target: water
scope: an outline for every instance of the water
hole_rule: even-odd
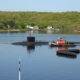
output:
[[[0,34],[0,80],[18,80],[18,69],[19,55],[21,59],[21,80],[80,80],[80,54],[77,55],[77,58],[73,58],[61,57],[56,55],[56,50],[58,49],[54,48],[50,48],[48,45],[40,46],[36,46],[31,50],[29,49],[25,46],[16,46],[11,44],[11,43],[19,41],[24,41],[26,40],[26,36],[29,34],[26,33],[2,33],[4,34]],[[58,37],[63,37],[64,40],[73,41],[80,41],[80,35],[75,35],[59,34],[31,34],[36,37],[36,40],[49,41],[57,40]],[[76,48],[75,46],[76,49],[80,49],[80,45],[79,44]]]

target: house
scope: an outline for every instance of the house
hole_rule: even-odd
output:
[[[37,26],[33,26],[27,25],[26,28],[33,30],[39,30],[39,27]]]
[[[31,29],[33,29],[33,27],[29,25],[27,25],[26,28]]]
[[[39,27],[38,26],[34,26],[33,29],[34,30],[39,30]]]
[[[49,30],[54,28],[52,26],[48,26],[47,29]]]

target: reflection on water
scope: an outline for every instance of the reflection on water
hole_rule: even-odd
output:
[[[21,79],[24,80],[60,80],[58,79],[63,80],[80,80],[80,54],[77,54],[77,58],[75,59],[71,59],[64,57],[65,58],[60,57],[57,55],[56,54],[57,48],[49,48],[49,46],[48,45],[32,46],[21,46],[11,45],[12,42],[18,42],[25,41],[26,39],[27,33],[16,33],[18,34],[14,33],[9,34],[11,33],[7,34],[0,34],[0,44],[1,42],[0,47],[0,80],[18,80],[18,59],[20,55],[21,59]],[[70,41],[80,41],[80,35],[75,35],[53,34],[33,34],[35,33],[31,34],[36,37],[36,40],[49,41],[56,41],[58,37],[65,37],[65,40]],[[75,48],[78,49],[80,49],[80,46],[76,46]],[[69,48],[69,49],[73,49],[74,48]],[[60,50],[60,48],[57,49]],[[6,43],[8,44],[5,44]]]
[[[57,51],[62,50],[67,50],[69,48],[67,47],[57,47]]]
[[[57,56],[67,58],[71,59],[75,59],[78,58],[73,56],[67,55],[65,55],[56,53]]]
[[[30,54],[32,50],[33,52],[35,49],[35,45],[29,45],[31,46],[26,46],[27,48],[28,53]]]
[[[72,52],[68,53],[68,52],[70,49],[69,50],[70,46],[69,48],[67,47],[55,47],[56,49],[56,54],[57,56],[67,58],[76,59],[77,57],[78,51],[77,54],[74,50],[75,49],[71,49],[72,50],[75,52]],[[29,54],[30,55],[34,50],[35,52],[36,47],[35,49],[36,45],[28,45],[30,46],[26,46],[27,50],[27,54]],[[60,53],[59,55],[58,51],[66,51],[64,55],[64,53]],[[39,44],[38,46],[40,46]],[[42,46],[44,46],[43,44]],[[50,48],[52,48],[51,46]],[[53,48],[54,48],[54,47],[53,46]],[[70,54],[72,55],[69,55]]]
[[[69,48],[67,47],[56,47],[56,54],[58,57],[62,57],[67,58],[76,59],[77,58],[76,53],[71,54],[73,53],[71,52],[72,53],[68,53]]]

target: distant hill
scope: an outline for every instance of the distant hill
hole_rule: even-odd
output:
[[[0,11],[0,29],[13,28],[17,28],[15,29],[20,28],[25,28],[26,25],[31,25],[32,26],[36,25],[40,27],[42,29],[48,27],[46,26],[51,26],[60,28],[64,29],[68,28],[72,28],[80,30],[80,12],[62,12],[58,13],[50,12],[10,12]]]

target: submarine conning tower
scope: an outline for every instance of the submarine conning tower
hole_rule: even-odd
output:
[[[35,43],[35,37],[29,36],[27,38],[27,42],[31,43],[29,42],[34,43]]]

